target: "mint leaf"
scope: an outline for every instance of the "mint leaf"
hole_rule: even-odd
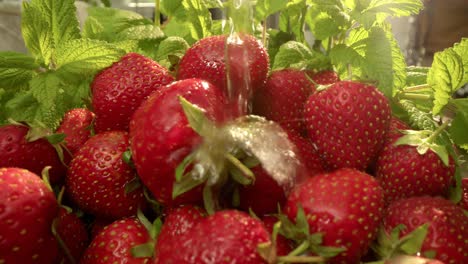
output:
[[[39,68],[39,65],[35,61],[33,57],[21,53],[11,52],[0,52],[0,87],[3,87],[7,89],[15,89],[25,87],[34,75],[34,70]]]
[[[406,85],[406,64],[405,59],[396,41],[391,33],[385,31],[380,27],[373,27],[369,33],[365,50],[365,57],[362,65],[363,72],[369,79],[378,81],[378,87],[387,97],[391,97],[400,89]]]
[[[324,55],[318,52],[310,50],[308,47],[301,43],[294,41],[289,41],[280,47],[278,52],[275,57],[273,66],[271,70],[278,70],[288,68],[318,70],[325,69],[330,67],[330,62],[328,58]]]
[[[307,8],[306,0],[290,0],[287,5],[285,9],[284,8],[280,14],[279,29],[284,32],[293,33],[296,37],[296,41],[301,42],[301,43],[305,42],[304,30],[305,20]]]
[[[459,146],[463,145],[468,144],[468,137],[466,134],[468,130],[468,99],[456,99],[451,101],[457,108],[456,115],[452,122],[452,123],[448,130],[450,135],[453,140],[453,142]]]
[[[338,0],[329,1],[323,0],[307,0],[310,6],[306,16],[306,22],[310,29],[316,39],[320,40],[324,40],[330,37],[338,34],[347,30],[351,25],[350,18],[342,2]]]
[[[429,67],[413,66],[408,66],[406,69],[406,86],[413,86],[426,84],[428,72],[430,68]]]
[[[80,38],[80,34],[79,25],[76,15],[76,8],[73,0],[32,0],[30,5],[33,5],[41,11],[43,18],[48,24],[50,28],[49,30],[52,35],[53,43],[54,48],[60,47],[62,44],[67,42],[71,40]]]
[[[31,54],[37,59],[38,63],[49,65],[51,58],[53,50],[53,37],[50,31],[50,25],[44,18],[41,10],[34,5],[27,2],[23,2],[23,9],[21,23],[21,29],[23,38],[26,46]]]
[[[174,37],[169,37],[160,43],[156,55],[156,61],[167,68],[171,67],[173,63],[171,63],[171,56],[177,57],[179,60],[185,54],[186,50],[190,47],[188,43],[183,38],[172,36]]]
[[[458,43],[453,46],[453,50],[462,58],[462,62],[464,71],[464,76],[462,82],[461,80],[462,85],[468,83],[468,38],[463,38],[460,43]]]
[[[395,17],[408,16],[418,13],[423,7],[422,1],[418,0],[371,0],[369,1],[359,1],[359,3],[353,11],[351,15],[355,20],[364,25],[364,27],[369,28],[377,23],[382,23],[387,17],[391,16]]]
[[[39,105],[37,101],[33,96],[31,91],[20,91],[16,95],[6,102],[4,108],[5,116],[12,119],[16,121],[31,121],[38,120],[38,114],[37,109]]]
[[[98,71],[109,66],[120,59],[125,53],[123,50],[117,48],[111,44],[99,40],[83,39],[79,39],[68,42],[56,51],[57,59],[56,63],[61,74],[80,76],[84,76],[85,77],[93,75]]]
[[[463,59],[455,52],[453,48],[448,48],[441,52],[435,53],[433,62],[431,68],[428,73],[427,83],[431,86],[434,92],[434,106],[432,110],[433,114],[438,114],[441,110],[448,102],[454,92],[460,88],[463,84]]]
[[[255,5],[255,18],[261,21],[264,20],[269,16],[282,10],[287,5],[288,1],[289,0],[258,0],[256,4]]]

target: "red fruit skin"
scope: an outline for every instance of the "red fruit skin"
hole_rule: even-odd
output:
[[[73,155],[91,136],[91,127],[94,120],[95,114],[89,110],[84,108],[75,108],[66,112],[62,121],[58,129],[57,128],[57,133],[62,133],[66,135],[65,140],[65,146]]]
[[[277,256],[285,256],[289,254],[292,250],[293,249],[292,245],[293,245],[291,241],[290,241],[285,237],[279,234],[278,233],[276,240],[276,252]],[[271,215],[267,215],[263,217],[262,216],[262,221],[265,227],[271,235],[273,231],[275,223],[279,221],[277,217]]]
[[[285,213],[291,221],[295,221],[299,205],[303,208],[308,221],[311,234],[319,232],[323,232],[323,246],[344,247],[346,251],[331,259],[326,263],[359,263],[360,258],[365,255],[371,242],[375,237],[381,220],[384,203],[383,196],[383,190],[372,176],[354,169],[346,168],[329,173],[320,174],[310,178],[296,187],[289,197],[284,209]]]
[[[58,205],[54,195],[36,174],[20,168],[0,168],[0,263],[43,264],[48,264],[53,263],[58,254],[58,246],[52,234],[51,229],[52,222],[58,211]]]
[[[268,78],[265,86],[262,86],[255,90],[253,100],[253,114],[259,115],[276,122],[286,129],[294,131],[301,134],[305,134],[306,129],[303,120],[303,115],[304,105],[308,98],[315,90],[315,86],[311,80],[306,75],[311,74],[305,71],[293,69],[285,69],[272,72]]]
[[[309,177],[326,171],[329,169],[325,165],[322,159],[319,155],[316,148],[313,143],[309,139],[291,131],[287,131],[289,140],[296,146],[298,154],[299,155],[305,170],[305,174]],[[302,178],[298,178],[298,182],[300,182]]]
[[[207,82],[199,79],[187,79],[172,83],[154,94],[137,109],[130,124],[130,137],[132,157],[141,180],[161,204],[173,206],[185,203],[201,203],[201,188],[196,188],[179,196],[173,201],[172,196],[172,190],[175,179],[175,169],[183,160],[189,154],[201,143],[202,139],[189,125],[186,117],[183,111],[178,97],[181,96],[193,104],[205,109],[207,117],[217,123],[224,122],[224,108],[226,100],[224,95],[218,88]]]
[[[172,82],[174,79],[167,70],[156,62],[142,55],[134,53],[128,53],[110,67],[102,71],[96,75],[91,85],[92,93],[92,102],[93,110],[96,114],[95,129],[96,133],[112,130],[128,130],[129,122],[133,113],[140,104],[154,91]]]
[[[146,204],[142,188],[140,187],[132,192],[127,194],[125,192],[125,185],[137,177],[135,170],[123,161],[122,156],[129,146],[128,137],[128,133],[123,131],[110,131],[98,134],[88,140],[76,154],[71,162],[66,183],[68,193],[73,202],[77,204],[84,211],[103,218],[117,219],[134,215],[140,206],[143,210]]]
[[[252,185],[240,186],[239,189],[239,195],[240,201],[239,208],[245,211],[251,209],[258,215],[262,215],[270,213],[274,213],[278,211],[278,206],[283,206],[286,201],[286,194],[283,188],[265,171],[261,165],[258,165],[250,170],[255,174],[255,181]]]
[[[191,205],[183,205],[181,206],[169,208],[164,219],[164,223],[158,236],[158,243],[156,243],[155,248],[156,259],[155,262],[157,262],[158,256],[158,252],[169,252],[175,249],[172,247],[180,242],[180,238],[185,235],[204,218],[207,216],[205,210],[199,207]]]
[[[250,35],[240,35],[243,44],[235,43],[226,44],[227,36],[211,36],[200,40],[187,50],[180,62],[177,74],[177,80],[192,78],[198,78],[206,80],[210,82],[223,91],[226,95],[230,94],[228,90],[228,76],[234,89],[231,94],[236,100],[240,97],[246,104],[252,96],[252,92],[264,85],[267,78],[269,67],[269,61],[268,54],[260,42],[254,37]],[[234,118],[245,113],[237,111],[234,105],[229,105]],[[226,51],[227,44],[228,55],[227,60],[230,66],[229,73],[227,72]],[[237,100],[231,103],[238,103]]]
[[[320,85],[329,85],[337,82],[340,81],[339,77],[336,72],[329,70],[325,70],[317,73],[312,76],[312,80],[316,83]]]
[[[391,112],[388,100],[382,93],[373,86],[351,81],[338,81],[327,89],[310,96],[305,106],[305,121],[310,139],[315,143],[328,166],[332,169],[347,167],[362,170],[368,167],[372,160],[379,152],[385,139],[385,135],[389,127]]]
[[[449,201],[440,197],[433,197],[425,196],[423,197],[412,197],[396,201],[391,204],[386,211],[386,215],[383,222],[383,226],[388,233],[399,224],[403,224],[407,227],[401,232],[400,237],[404,236],[425,223],[429,223],[428,233],[423,243],[421,252],[432,250],[437,252],[435,258],[448,264],[468,263],[468,245],[467,241],[468,235],[468,218],[464,213],[462,209]]]
[[[0,167],[16,167],[26,169],[40,176],[45,166],[50,166],[52,167],[49,172],[49,178],[52,183],[60,183],[63,179],[66,173],[66,169],[60,160],[55,149],[46,139],[42,138],[31,142],[27,142],[26,138],[29,128],[25,126],[17,125],[7,125],[0,127]]]
[[[463,209],[468,211],[468,178],[463,178],[462,181],[462,188],[463,192],[461,202],[460,200],[459,204]]]
[[[104,218],[95,218],[91,225],[90,232],[90,236],[91,240],[95,238],[99,232],[101,232],[106,226],[111,224],[114,221]]]
[[[71,255],[76,262],[75,263],[79,261],[82,255],[88,246],[89,240],[88,232],[84,223],[76,214],[69,212],[65,209],[61,208],[57,219],[55,225],[56,231],[59,236],[65,244]],[[70,264],[73,263],[67,257],[63,249],[62,248],[60,263]]]
[[[400,199],[408,197],[429,195],[430,196],[447,195],[455,172],[455,166],[453,158],[449,157],[449,167],[445,166],[437,154],[430,150],[423,155],[419,154],[416,146],[404,145],[395,146],[394,144],[398,139],[397,135],[387,141],[377,160],[376,169],[376,176],[384,190],[385,198],[387,204]]]
[[[251,217],[246,213],[234,210],[226,210],[224,211],[219,211],[212,215],[205,218],[184,235],[179,237],[179,241],[166,251],[159,251],[155,263],[162,264],[179,264],[188,263],[192,264],[225,263],[247,264],[266,263],[260,256],[257,251],[258,244],[269,241],[269,235],[263,224],[260,220]]]
[[[103,229],[92,241],[90,245],[86,250],[79,264],[106,264],[110,263],[127,264],[141,264],[150,263],[151,258],[148,257],[140,258],[133,257],[131,253],[132,248],[138,245],[144,244],[150,241],[149,233],[137,218],[126,218],[114,222]]]

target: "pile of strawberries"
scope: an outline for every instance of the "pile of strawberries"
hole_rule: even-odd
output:
[[[379,263],[430,263],[468,263],[468,184],[464,179],[465,195],[458,205],[447,199],[456,172],[453,159],[446,165],[432,150],[420,155],[416,146],[394,144],[411,127],[392,116],[388,99],[370,83],[342,80],[331,70],[317,72],[293,69],[286,69],[270,72],[268,53],[254,37],[243,34],[241,42],[230,43],[225,36],[208,37],[194,44],[181,59],[174,74],[150,59],[132,52],[95,76],[91,87],[92,109],[74,109],[67,112],[59,128],[52,135],[20,123],[0,127],[0,264],[21,263],[162,263],[355,263],[375,261]],[[251,122],[279,128],[278,136],[285,140],[290,149],[281,150],[262,128],[253,136],[270,144],[269,148],[252,151],[245,148]],[[283,179],[273,168],[281,168],[282,161],[258,159],[254,153],[284,151],[298,162],[294,171]],[[237,127],[238,140],[226,143],[225,127]]]

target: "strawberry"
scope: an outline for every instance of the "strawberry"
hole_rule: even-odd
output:
[[[316,73],[312,76],[312,80],[317,84],[322,85],[328,85],[333,84],[339,81],[339,77],[338,77],[337,73],[331,70],[324,70],[317,73]]]
[[[80,260],[81,257],[88,245],[89,239],[86,227],[84,223],[75,213],[68,212],[65,208],[61,207],[58,216],[54,223],[54,227],[56,232],[59,237],[63,242],[70,255],[68,256],[64,249],[62,249],[63,255],[65,255],[61,257],[61,263],[75,263]],[[73,258],[74,262],[69,259],[71,257]]]
[[[199,207],[190,205],[184,205],[176,207],[169,208],[166,214],[164,222],[158,235],[157,239],[160,243],[157,243],[155,248],[156,258],[155,262],[158,262],[158,252],[169,252],[175,248],[172,247],[180,242],[180,237],[184,236],[188,232],[195,226],[205,217],[206,213],[204,210]]]
[[[463,192],[461,202],[460,200],[459,204],[463,209],[468,211],[468,178],[463,178],[462,181],[462,188]]]
[[[421,197],[412,197],[399,200],[394,202],[388,207],[383,223],[384,229],[388,234],[397,226],[403,224],[405,227],[400,234],[401,238],[425,223],[428,224],[428,231],[421,248],[421,253],[432,251],[436,252],[435,258],[446,263],[468,263],[468,245],[467,241],[468,235],[468,218],[464,213],[462,209],[449,201],[439,197],[434,197],[425,196]]]
[[[375,237],[382,217],[383,205],[383,192],[377,181],[371,176],[363,172],[348,168],[343,168],[330,173],[320,174],[310,178],[296,187],[289,197],[284,210],[288,218],[294,222],[298,213],[299,208],[302,208],[308,223],[310,234],[319,232],[323,233],[323,246],[339,247],[346,250],[332,259],[328,263],[357,263],[361,257],[365,255],[370,243]]]
[[[340,81],[332,85],[327,89],[311,95],[306,104],[304,116],[309,136],[317,146],[320,154],[331,169],[349,167],[364,170],[378,153],[384,141],[391,117],[389,103],[385,96],[373,86],[353,81]]]
[[[259,215],[264,215],[270,213],[276,213],[278,209],[278,206],[283,206],[286,201],[287,196],[291,190],[291,188],[286,189],[278,184],[264,169],[261,164],[250,169],[255,174],[255,181],[249,185],[243,185],[239,187],[239,208],[245,211],[252,210]],[[289,131],[287,134],[289,139],[297,149],[298,159],[301,160],[303,167],[298,170],[294,178],[299,182],[303,181],[305,177],[314,175],[325,171],[320,158],[316,152],[312,144],[306,139],[294,132]]]
[[[269,120],[275,121],[288,130],[292,130],[298,133],[305,134],[305,126],[302,119],[303,115],[304,105],[308,98],[315,90],[315,86],[311,80],[307,77],[310,73],[301,70],[291,69],[286,69],[272,72],[268,78],[265,85],[255,90],[253,100],[253,114],[263,116]]]
[[[130,166],[123,161],[122,156],[129,146],[127,131],[110,131],[98,134],[88,140],[72,159],[66,181],[67,190],[71,199],[82,209],[97,216],[115,219],[133,215],[139,207],[144,207],[145,201],[141,187],[128,193],[125,191],[126,184],[135,179],[136,173]]]
[[[52,222],[58,211],[58,204],[53,193],[40,178],[39,176],[29,171],[18,168],[0,168],[0,263],[48,264],[53,263],[57,257],[58,251],[58,246],[52,234],[51,229]]]
[[[227,44],[227,36],[211,36],[200,40],[187,50],[180,62],[177,74],[177,79],[200,78],[209,81],[224,92],[231,98],[236,98],[242,100],[247,99],[251,97],[251,92],[263,86],[267,78],[269,67],[269,61],[268,54],[260,42],[254,37],[250,35],[241,35],[240,40]],[[245,112],[231,108],[235,117]],[[228,89],[232,86],[232,92]],[[230,85],[227,84],[230,80]]]
[[[50,181],[53,183],[61,182],[66,172],[66,168],[62,163],[55,149],[44,137],[33,141],[28,141],[27,135],[29,130],[28,127],[20,125],[7,125],[0,127],[0,167],[17,167],[26,169],[40,176],[45,166],[50,166],[52,167],[49,172]]]
[[[388,204],[396,200],[407,197],[428,195],[432,196],[445,195],[448,193],[453,176],[455,172],[455,166],[453,158],[449,157],[449,166],[445,166],[437,154],[430,149],[424,154],[418,153],[417,146],[403,145],[394,145],[400,137],[394,136],[385,143],[384,147],[378,157],[376,165],[376,176],[384,190],[386,203]]]
[[[70,110],[66,112],[62,121],[56,132],[65,134],[65,146],[73,155],[91,136],[91,127],[95,116],[94,113],[87,109],[83,108],[76,108]]]
[[[246,264],[265,263],[257,251],[257,246],[261,243],[269,241],[269,235],[267,231],[260,220],[251,217],[246,213],[234,210],[226,210],[224,211],[219,211],[214,214],[207,217],[202,220],[184,235],[181,235],[178,242],[167,248],[158,252],[158,256],[155,263],[173,264],[186,263],[198,264],[207,263],[233,263]]]
[[[94,237],[108,225],[110,225],[113,221],[106,218],[95,218],[92,222],[90,228],[90,234],[91,240],[95,238]]]
[[[131,250],[136,246],[144,244],[151,240],[147,230],[141,222],[136,218],[126,218],[114,222],[103,229],[93,240],[90,245],[86,250],[79,264],[116,263],[126,263],[139,264],[150,263],[151,257],[133,257]]]
[[[96,75],[91,85],[92,93],[92,102],[93,110],[96,115],[95,129],[97,133],[109,130],[128,130],[128,126],[131,116],[137,107],[154,91],[172,82],[173,78],[167,70],[152,60],[139,54],[133,53],[128,53],[110,67],[102,71]]]
[[[218,88],[207,82],[199,79],[188,79],[172,83],[154,94],[137,109],[130,124],[130,134],[131,150],[136,168],[142,181],[149,189],[157,200],[164,205],[172,205],[191,202],[200,202],[202,198],[200,187],[178,196],[174,201],[172,197],[173,185],[175,181],[175,168],[201,143],[202,139],[189,125],[179,100],[179,96],[204,109],[208,118],[218,123],[222,123],[225,117],[223,112],[226,100],[225,96]]]

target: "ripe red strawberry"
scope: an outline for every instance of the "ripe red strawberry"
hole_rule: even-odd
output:
[[[313,143],[309,139],[288,130],[288,135],[289,139],[296,147],[301,160],[305,170],[306,170],[305,174],[309,177],[319,173],[325,172],[327,169],[322,159],[319,155]],[[298,181],[300,182],[301,180],[299,177]]]
[[[64,117],[58,129],[57,128],[57,133],[63,133],[66,135],[65,140],[65,146],[73,155],[91,136],[91,127],[95,116],[94,113],[87,109],[83,108],[75,108],[65,113]]]
[[[389,103],[385,96],[373,86],[351,81],[340,81],[332,85],[326,90],[313,94],[308,100],[305,107],[305,121],[310,138],[317,146],[326,163],[333,169],[345,167],[349,167],[364,170],[378,153],[384,141],[391,117]]]
[[[128,126],[131,116],[137,107],[154,91],[167,84],[171,83],[174,79],[166,69],[150,59],[139,54],[133,53],[128,53],[110,67],[102,71],[96,75],[91,85],[92,91],[92,102],[93,110],[96,115],[95,129],[97,133],[109,130],[128,130]]]
[[[190,263],[194,264],[217,263],[232,263],[245,264],[266,263],[257,252],[257,246],[261,243],[269,241],[269,235],[263,224],[260,220],[251,217],[246,213],[234,210],[226,210],[224,211],[219,211],[212,215],[205,218],[184,235],[180,236],[179,241],[167,250],[160,250],[155,263],[168,264]]]
[[[160,203],[164,205],[171,205],[192,202],[200,202],[202,197],[200,188],[196,188],[177,197],[174,202],[172,198],[173,185],[175,181],[175,169],[194,148],[200,144],[202,139],[189,125],[179,100],[179,96],[204,109],[208,118],[217,122],[224,122],[224,108],[226,100],[224,95],[218,88],[207,82],[199,79],[187,79],[172,83],[154,94],[137,109],[130,124],[130,138],[132,155],[136,168],[141,179]]]
[[[82,209],[97,216],[117,219],[135,214],[138,208],[145,206],[145,201],[141,187],[129,193],[125,193],[125,186],[137,176],[135,170],[123,161],[122,156],[129,146],[127,132],[121,131],[110,131],[98,134],[89,139],[76,154],[71,162],[66,182],[67,190],[71,199]]]
[[[231,43],[227,45],[226,36],[213,36],[202,39],[196,43],[186,51],[179,64],[177,75],[177,80],[192,78],[198,78],[206,80],[212,83],[228,95],[228,80],[231,80],[232,87],[236,90],[231,94],[235,97],[241,96],[245,99],[251,98],[251,92],[263,86],[267,78],[269,67],[269,61],[268,54],[260,42],[254,37],[250,35],[241,35],[242,43]],[[238,116],[239,112],[233,109],[233,115]],[[226,58],[226,50],[229,55]],[[229,64],[229,71],[227,65],[227,64]]]
[[[436,252],[435,259],[441,260],[445,263],[468,263],[468,245],[467,241],[468,235],[468,218],[464,213],[462,209],[449,201],[439,197],[431,197],[426,196],[422,197],[413,197],[399,200],[393,203],[388,207],[383,224],[386,232],[389,233],[398,225],[402,224],[407,227],[400,233],[400,237],[404,236],[425,223],[429,224],[427,235],[422,245],[421,252],[432,251]]]
[[[303,134],[305,133],[305,126],[303,122],[303,115],[304,105],[308,98],[315,90],[315,86],[311,80],[307,77],[310,73],[301,70],[291,69],[285,69],[272,72],[268,78],[265,85],[255,90],[253,100],[253,114],[263,116],[269,120],[275,121],[286,129],[291,130]]]
[[[336,72],[329,70],[323,70],[325,71],[321,71],[313,75],[312,78],[314,82],[320,85],[327,85],[335,83],[339,81],[339,78]]]
[[[184,205],[176,207],[169,208],[166,214],[163,225],[157,238],[158,243],[156,243],[155,251],[156,257],[155,262],[158,262],[158,252],[169,252],[175,249],[172,247],[180,242],[180,237],[184,236],[188,232],[202,220],[206,216],[206,212],[199,207],[190,205]]]
[[[376,237],[378,226],[382,218],[383,204],[383,192],[377,181],[371,176],[363,172],[348,168],[343,168],[330,173],[320,174],[310,178],[298,186],[291,194],[284,209],[286,214],[291,221],[295,221],[299,207],[303,208],[309,227],[310,234],[319,232],[323,233],[323,246],[339,247],[346,250],[332,259],[328,263],[357,263],[362,256],[367,252],[370,242]]]
[[[58,246],[52,234],[51,229],[52,222],[58,211],[58,204],[53,193],[36,174],[20,168],[0,168],[0,263],[48,264],[53,263],[57,257],[58,251]]]
[[[468,211],[468,178],[463,178],[462,181],[462,189],[463,191],[462,198],[459,204],[463,209]]]
[[[93,240],[90,245],[86,250],[79,264],[91,264],[124,263],[140,264],[150,263],[151,257],[143,257],[139,258],[132,255],[131,250],[133,247],[144,244],[150,241],[151,239],[146,229],[137,218],[126,218],[114,222],[103,229]]]
[[[376,176],[384,190],[385,194],[385,199],[387,204],[399,199],[407,197],[428,195],[432,196],[445,195],[448,193],[453,176],[455,172],[454,160],[450,157],[449,162],[449,166],[445,166],[437,154],[430,149],[423,155],[419,154],[416,146],[404,145],[395,146],[394,144],[400,137],[394,136],[385,143],[384,147],[378,157],[376,167]]]
[[[62,207],[59,212],[58,218],[54,222],[56,231],[58,235],[65,245],[71,255],[69,256],[67,256],[64,249],[62,249],[61,259],[60,263],[77,263],[81,257],[88,245],[89,241],[88,233],[86,227],[84,223],[77,215],[73,213],[68,211]],[[74,258],[74,262],[68,259],[70,256]]]
[[[103,230],[106,226],[111,224],[113,221],[106,218],[95,218],[91,224],[90,231],[90,236],[91,240],[95,238],[98,233]]]
[[[0,127],[0,167],[17,167],[26,169],[40,176],[45,166],[50,166],[52,167],[49,173],[50,181],[53,183],[58,183],[63,179],[66,172],[66,168],[62,163],[55,149],[44,137],[33,141],[29,141],[25,138],[30,128],[20,125],[7,125]]]

